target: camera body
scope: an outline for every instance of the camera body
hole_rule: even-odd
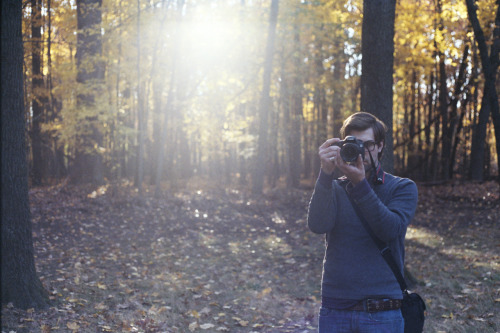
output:
[[[340,155],[345,162],[350,163],[355,162],[358,157],[361,154],[364,159],[364,150],[365,150],[363,141],[359,140],[354,136],[348,136],[343,140],[333,144],[333,145],[341,147]]]

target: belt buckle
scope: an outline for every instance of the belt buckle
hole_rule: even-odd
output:
[[[366,311],[370,313],[377,312],[381,309],[380,308],[379,300],[375,299],[367,299],[366,302]]]

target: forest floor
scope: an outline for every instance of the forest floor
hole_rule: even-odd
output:
[[[214,186],[193,185],[159,199],[146,190],[142,199],[129,184],[113,184],[98,188],[62,185],[31,189],[30,193],[37,271],[52,300],[52,306],[44,310],[18,310],[10,304],[2,307],[2,332],[317,332],[317,311],[320,305],[320,284],[324,237],[309,232],[306,225],[307,204],[312,190],[273,190],[258,198],[236,189],[218,189]],[[427,305],[426,332],[500,332],[500,187],[494,182],[419,187],[419,204],[416,216],[407,234],[407,268],[420,282],[413,288],[425,298]]]

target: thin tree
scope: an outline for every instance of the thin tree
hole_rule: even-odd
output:
[[[393,72],[394,50],[394,28],[396,0],[365,0],[363,7],[362,40],[362,65],[361,88],[361,109],[376,116],[384,122],[388,128],[385,141],[384,156],[382,163],[384,170],[388,172],[393,172],[394,166],[393,137],[392,127],[393,121]]]
[[[143,108],[143,99],[141,87],[141,68],[140,64],[141,60],[141,32],[140,28],[141,24],[141,15],[140,0],[137,0],[137,69],[137,104],[138,126],[138,137],[137,172],[136,185],[138,189],[140,197],[142,194],[143,188],[144,168],[144,164],[145,128],[144,124],[145,122]]]
[[[22,1],[12,0],[3,0],[1,6],[1,28],[2,32],[1,45],[1,82],[6,84],[2,84],[1,95],[1,152],[2,156],[1,171],[1,236],[2,242],[1,265],[1,296],[3,304],[11,302],[16,306],[24,309],[31,308],[45,308],[48,304],[48,296],[36,273],[30,214],[28,190],[28,169],[26,157],[23,81],[22,5]]]
[[[252,176],[252,192],[255,194],[261,194],[263,189],[264,179],[266,169],[268,162],[268,151],[267,147],[269,110],[271,107],[270,88],[271,82],[271,77],[275,44],[276,28],[279,9],[279,0],[272,0],[270,11],[269,23],[267,41],[265,53],[265,59],[263,77],[263,85],[259,107],[259,133],[256,163]]]
[[[31,139],[32,147],[33,175],[32,181],[36,185],[42,184],[42,179],[44,172],[44,161],[42,151],[42,142],[41,125],[43,121],[44,111],[44,99],[42,95],[44,84],[42,70],[42,47],[41,25],[42,21],[41,12],[41,0],[31,0],[31,26],[32,80],[32,103],[31,105],[33,114],[32,121]]]

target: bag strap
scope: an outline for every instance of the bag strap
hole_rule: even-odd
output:
[[[389,245],[385,243],[376,236],[373,232],[365,218],[363,217],[353,199],[346,193],[357,215],[361,221],[364,227],[376,245],[380,252],[382,256],[385,260],[395,276],[398,282],[403,293],[407,292],[408,287],[400,270],[397,265]]]

